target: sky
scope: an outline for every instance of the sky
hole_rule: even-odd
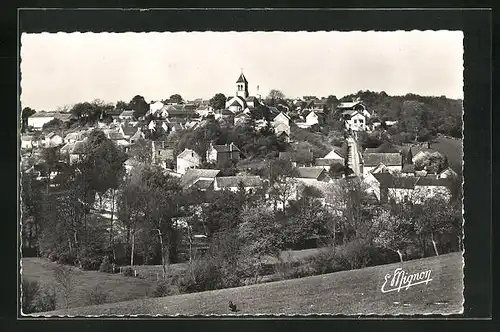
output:
[[[334,95],[340,98],[360,90],[383,91],[390,95],[403,95],[410,93],[431,96],[445,95],[450,98],[463,98],[463,35],[461,31],[396,31],[392,32],[202,32],[148,33],[59,33],[21,34],[21,105],[39,110],[53,110],[61,106],[99,99],[113,103],[121,100],[129,102],[135,95],[143,95],[148,102],[167,98],[176,92],[185,99],[210,98],[218,92],[232,97],[236,90],[236,81],[242,70],[248,81],[250,95],[255,95],[259,85],[259,93],[264,97],[273,89],[278,89],[291,98],[313,95],[320,97]]]

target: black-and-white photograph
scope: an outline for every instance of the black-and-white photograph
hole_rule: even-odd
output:
[[[352,316],[385,315],[460,314],[464,311],[463,152],[463,33],[459,31],[299,31],[96,33],[22,33],[20,40],[20,231],[21,315],[41,317],[147,316],[344,315]]]

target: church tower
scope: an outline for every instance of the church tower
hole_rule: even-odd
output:
[[[237,88],[237,90],[236,95],[245,99],[248,98],[249,94],[248,89],[248,82],[245,77],[243,73],[243,71],[236,82]]]

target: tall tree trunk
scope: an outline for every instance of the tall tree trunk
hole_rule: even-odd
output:
[[[434,234],[432,232],[431,235],[431,239],[433,246],[436,256],[439,256],[439,253],[437,248],[437,244],[434,238]]]
[[[132,267],[134,264],[134,259],[135,243],[135,231],[133,231],[131,241],[132,241],[131,246],[131,250],[130,263]]]
[[[160,243],[161,253],[161,258],[163,273],[163,280],[164,278],[165,280],[167,271],[166,270],[165,255],[164,250],[164,246],[162,234],[160,230],[161,229],[157,229]]]
[[[113,194],[112,195],[112,205],[111,212],[110,231],[110,246],[112,250],[114,260],[116,260],[116,252],[114,247],[113,232],[114,211],[115,205],[115,196],[116,190],[114,189],[112,189]]]
[[[399,249],[395,251],[398,253],[400,260],[400,262],[403,262],[403,257],[402,253]]]

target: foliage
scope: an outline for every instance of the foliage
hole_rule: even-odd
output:
[[[105,256],[102,261],[99,268],[99,272],[112,273],[113,273],[113,265],[112,265],[108,256]]]
[[[46,123],[42,126],[42,130],[46,131],[55,130],[59,130],[65,127],[65,125],[63,121],[57,118],[54,118],[54,119]]]
[[[73,292],[76,285],[76,281],[75,279],[73,270],[67,266],[59,265],[54,270],[54,277],[62,292],[65,302],[66,307],[70,306],[69,305],[69,298]]]
[[[114,109],[113,104],[107,103],[97,99],[91,102],[83,102],[75,104],[71,109],[70,112],[80,125],[88,124],[92,124],[96,122],[104,117],[107,111]]]
[[[172,103],[180,104],[184,102],[183,97],[182,99],[181,95],[177,94],[174,94],[170,96],[169,101]]]
[[[97,285],[96,286],[90,289],[88,289],[86,294],[87,296],[87,304],[90,305],[98,305],[106,303],[108,300],[109,296],[107,292],[103,290],[101,286]]]
[[[142,96],[138,95],[137,95],[132,98],[132,99],[129,104],[129,107],[134,111],[133,114],[136,119],[140,118],[140,117],[144,116],[149,109],[149,105],[148,104]]]
[[[124,276],[131,277],[135,276],[135,274],[134,269],[130,267],[127,267],[122,271]]]
[[[422,158],[415,160],[415,170],[422,170],[424,169],[431,173],[439,174],[439,173],[448,167],[448,162],[447,158],[438,152],[434,152],[432,153],[428,153]]]
[[[384,208],[374,219],[373,223],[376,230],[375,235],[373,240],[376,245],[382,248],[390,250],[398,254],[401,261],[403,261],[403,251],[412,243],[412,236],[414,233],[413,225],[411,221],[399,215],[394,214]]]
[[[225,108],[226,99],[227,99],[225,95],[221,93],[216,93],[209,101],[209,106],[210,106],[215,110],[220,110]]]
[[[345,166],[341,163],[335,162],[331,164],[328,172],[330,177],[333,178],[338,179],[336,178],[341,178],[342,176],[345,172]]]
[[[55,292],[48,289],[42,289],[37,281],[33,281],[24,279],[22,281],[22,314],[28,314],[36,312],[42,312],[51,311],[56,309],[56,297]]]
[[[177,286],[172,278],[166,278],[168,279],[159,280],[154,287],[153,293],[152,296],[155,297],[163,297],[172,295],[180,293]]]

